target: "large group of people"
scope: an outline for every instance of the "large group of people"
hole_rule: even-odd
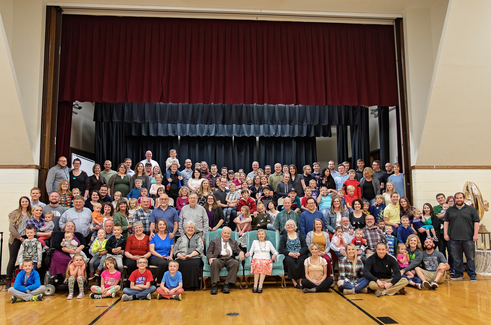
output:
[[[67,278],[69,285],[68,299],[73,299],[76,282],[80,291],[78,299],[84,298],[83,283],[100,277],[100,286],[92,286],[90,298],[114,297],[120,289],[120,280],[124,278],[125,267],[129,285],[123,291],[123,301],[150,299],[155,290],[158,298],[181,300],[184,289],[198,289],[203,266],[202,257],[206,256],[211,276],[211,295],[217,294],[221,271],[225,267],[228,272],[221,291],[228,294],[245,257],[251,257],[251,270],[254,275],[253,293],[262,293],[265,276],[270,275],[274,260],[282,253],[284,270],[294,287],[306,292],[326,292],[336,285],[345,294],[373,292],[378,296],[405,294],[407,285],[420,289],[435,290],[443,281],[448,270],[452,280],[462,280],[464,273],[463,255],[467,262],[466,270],[471,281],[476,281],[474,250],[480,219],[474,207],[464,204],[464,195],[460,192],[446,198],[441,192],[436,195],[437,205],[425,203],[421,210],[411,204],[405,195],[404,178],[399,164],[386,163],[384,172],[376,159],[370,168],[359,158],[356,169],[351,169],[348,162],[339,164],[336,171],[333,160],[322,171],[318,162],[298,168],[294,165],[259,166],[259,162],[253,162],[251,171],[247,173],[242,169],[235,171],[202,162],[193,165],[190,159],[186,159],[182,170],[175,150],[171,150],[163,168],[153,158],[150,150],[132,171],[132,160],[128,158],[113,170],[111,161],[93,165],[91,177],[83,170],[79,158],[72,161],[73,169],[68,169],[66,157],[60,157],[56,166],[49,170],[45,187],[50,201],[46,204],[39,202],[41,190],[33,187],[29,196],[21,197],[16,210],[9,214],[10,230],[7,281],[12,301],[42,300],[43,287],[37,270],[42,271],[44,252],[50,255],[49,273]],[[278,248],[266,239],[266,231],[277,231],[280,239]],[[221,231],[220,236],[205,246],[207,233]],[[248,248],[246,234],[254,230],[258,236]],[[155,278],[149,270],[149,265],[156,268]],[[230,238],[235,230],[239,241]]]

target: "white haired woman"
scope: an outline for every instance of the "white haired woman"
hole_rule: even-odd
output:
[[[304,237],[296,231],[297,227],[293,220],[288,220],[285,225],[286,232],[281,236],[278,250],[280,254],[286,255],[283,263],[285,269],[295,288],[302,289],[301,284],[301,280],[305,277],[304,261],[307,257],[308,247]]]
[[[266,240],[266,231],[263,229],[259,229],[256,234],[258,239],[253,241],[253,242],[248,253],[245,255],[246,257],[253,256],[251,263],[251,273],[254,274],[254,282],[253,293],[262,293],[262,289],[264,280],[266,275],[271,275],[272,269],[272,264],[278,254],[278,253],[271,242]]]
[[[195,234],[196,230],[196,226],[194,221],[189,221],[185,223],[185,233],[177,241],[174,247],[174,251],[176,260],[179,264],[179,270],[182,274],[183,288],[190,289],[198,289],[200,284],[199,278],[202,265],[202,259],[204,248],[203,240],[199,235]]]

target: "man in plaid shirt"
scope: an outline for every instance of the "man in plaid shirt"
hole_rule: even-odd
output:
[[[375,252],[377,244],[381,242],[387,244],[387,240],[385,236],[384,232],[374,225],[375,223],[375,218],[371,215],[367,215],[365,218],[366,226],[363,230],[363,237],[367,242],[367,247],[365,253],[369,255]]]
[[[133,222],[139,221],[143,223],[143,227],[144,227],[143,233],[149,236],[150,234],[150,217],[152,213],[153,210],[149,208],[150,206],[150,198],[146,197],[145,197],[141,199],[141,208],[136,211],[134,215],[134,219]]]
[[[298,231],[300,230],[299,223],[299,217],[296,211],[291,210],[291,198],[287,197],[286,197],[283,204],[284,206],[284,210],[279,213],[276,218],[273,225],[275,229],[281,233],[285,232],[285,228],[286,222],[290,219],[294,221],[297,227]]]

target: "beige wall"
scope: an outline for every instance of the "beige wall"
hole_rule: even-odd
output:
[[[417,160],[417,165],[488,165],[491,158],[491,152],[481,147],[481,142],[491,138],[491,129],[489,123],[491,112],[487,107],[491,101],[490,82],[489,77],[491,73],[491,42],[489,38],[491,2],[483,0],[455,0],[450,2],[445,30],[442,36],[440,50],[437,59],[430,94],[425,126]]]

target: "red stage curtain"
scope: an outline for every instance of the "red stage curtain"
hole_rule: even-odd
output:
[[[65,101],[66,102],[59,102],[58,105],[57,126],[56,143],[56,159],[61,156],[65,156],[68,161],[68,166],[71,166],[70,144],[71,138],[72,125],[73,107],[73,103]]]
[[[315,105],[370,105],[389,106],[398,105],[394,36],[393,26],[343,24],[252,21],[149,18],[63,15],[59,101],[121,102],[148,103],[154,102],[175,103],[278,104]]]

